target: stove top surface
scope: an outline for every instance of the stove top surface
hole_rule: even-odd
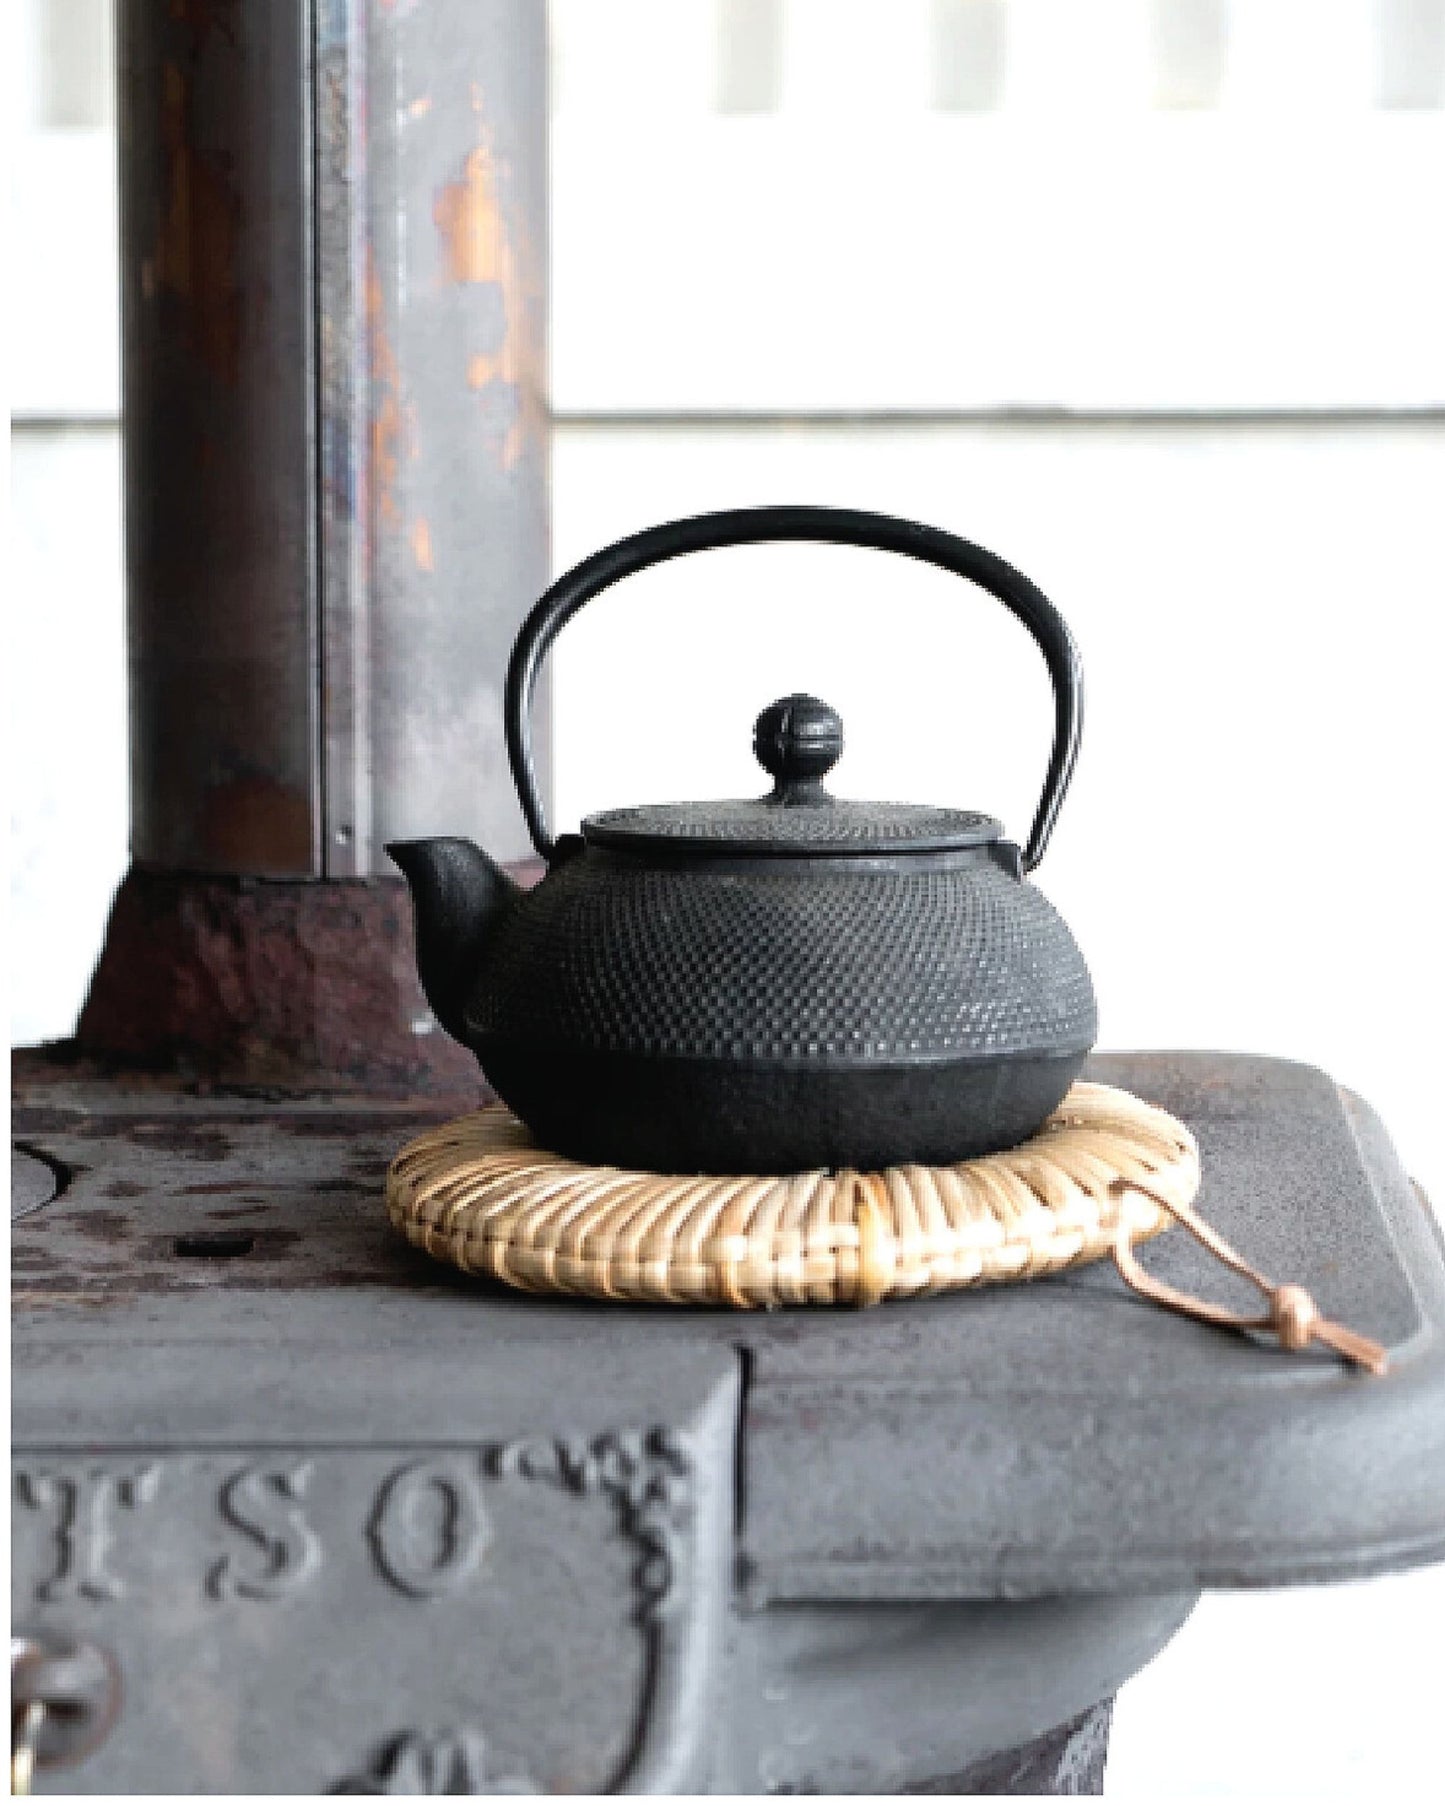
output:
[[[709,1400],[735,1399],[737,1542],[753,1599],[977,1599],[1269,1584],[1369,1573],[1445,1556],[1445,1274],[1438,1231],[1370,1109],[1313,1068],[1247,1055],[1145,1052],[1097,1054],[1087,1072],[1177,1113],[1200,1138],[1205,1177],[1197,1208],[1265,1274],[1307,1286],[1327,1314],[1387,1344],[1391,1373],[1371,1380],[1318,1351],[1297,1355],[1184,1320],[1130,1295],[1107,1263],[1042,1281],[854,1312],[794,1310],[766,1314],[629,1308],[534,1298],[466,1279],[407,1247],[384,1223],[381,1182],[391,1153],[436,1112],[322,1099],[272,1101],[121,1086],[21,1057],[15,1138],[65,1175],[60,1195],[14,1224],[14,1440],[33,1447],[424,1444],[686,1421]],[[1141,1251],[1152,1273],[1200,1296],[1253,1308],[1258,1297],[1176,1229]]]

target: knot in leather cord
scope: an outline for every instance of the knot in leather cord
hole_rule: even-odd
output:
[[[1236,1330],[1266,1330],[1273,1333],[1282,1347],[1298,1354],[1316,1341],[1356,1365],[1378,1376],[1388,1371],[1387,1351],[1377,1342],[1323,1316],[1308,1290],[1297,1284],[1274,1285],[1235,1250],[1187,1204],[1139,1181],[1120,1182],[1113,1188],[1120,1200],[1129,1189],[1140,1191],[1166,1210],[1222,1263],[1258,1287],[1268,1302],[1267,1314],[1256,1317],[1211,1304],[1149,1275],[1135,1258],[1127,1219],[1121,1209],[1115,1233],[1114,1260],[1124,1282],[1138,1294],[1208,1324]]]
[[[1312,1297],[1304,1288],[1296,1284],[1285,1284],[1276,1288],[1270,1296],[1270,1323],[1281,1344],[1290,1351],[1299,1352],[1310,1344],[1322,1316]]]

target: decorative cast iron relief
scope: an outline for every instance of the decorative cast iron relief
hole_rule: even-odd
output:
[[[716,1576],[698,1590],[698,1481],[688,1441],[671,1427],[659,1426],[586,1437],[533,1437],[409,1455],[370,1469],[370,1492],[340,1519],[328,1502],[329,1456],[324,1450],[143,1457],[20,1457],[15,1476],[18,1502],[36,1517],[21,1587],[34,1607],[98,1606],[121,1600],[143,1614],[155,1579],[154,1536],[141,1514],[161,1493],[177,1512],[202,1481],[202,1513],[165,1567],[167,1597],[188,1585],[220,1611],[243,1603],[269,1610],[307,1602],[331,1563],[363,1556],[384,1583],[418,1606],[486,1584],[486,1558],[495,1534],[487,1497],[491,1488],[543,1485],[608,1508],[634,1554],[632,1616],[643,1639],[643,1675],[629,1754],[612,1792],[686,1792],[696,1701],[705,1685],[718,1592]],[[385,1793],[537,1792],[527,1777],[490,1775],[483,1733],[464,1726],[397,1728],[339,1784],[339,1791]],[[348,1556],[342,1537],[361,1543]]]
[[[125,1597],[125,1583],[108,1566],[114,1535],[114,1517],[117,1510],[134,1511],[152,1501],[159,1484],[160,1464],[148,1463],[123,1467],[97,1464],[75,1467],[20,1468],[16,1477],[18,1496],[27,1509],[43,1512],[54,1509],[57,1556],[54,1572],[36,1588],[37,1601],[56,1604],[78,1599],[102,1603]]]
[[[640,1561],[634,1576],[639,1594],[637,1616],[642,1623],[668,1614],[683,1570],[682,1543],[690,1519],[692,1473],[690,1457],[682,1440],[664,1426],[645,1431],[610,1433],[595,1440],[524,1438],[491,1447],[486,1456],[487,1470],[499,1479],[511,1477],[557,1485],[580,1496],[601,1495],[610,1499],[617,1511],[620,1529],[640,1547]]]
[[[301,1508],[315,1465],[304,1461],[281,1467],[250,1466],[231,1476],[220,1490],[221,1514],[253,1543],[265,1558],[261,1566],[249,1566],[232,1554],[225,1555],[211,1568],[206,1590],[217,1600],[235,1596],[258,1600],[279,1600],[300,1589],[322,1565],[322,1546]]]
[[[536,1794],[539,1790],[528,1778],[492,1778],[488,1766],[486,1740],[478,1731],[466,1730],[430,1733],[406,1732],[389,1743],[369,1770],[342,1781],[333,1791],[338,1794],[445,1795]]]
[[[456,1590],[477,1569],[492,1534],[473,1466],[458,1456],[421,1460],[393,1472],[378,1496],[367,1533],[380,1571],[399,1589],[417,1598],[435,1597]],[[434,1546],[426,1547],[416,1534],[415,1523],[429,1495],[437,1497],[443,1509],[442,1530]]]
[[[610,1792],[665,1793],[687,1740],[686,1706],[704,1657],[686,1607],[692,1582],[693,1466],[685,1441],[666,1426],[644,1431],[612,1432],[594,1439],[529,1437],[490,1446],[483,1451],[482,1468],[491,1478],[553,1485],[580,1497],[600,1497],[612,1502],[621,1531],[637,1548],[635,1616],[647,1642],[644,1685],[630,1756]],[[523,1793],[539,1791],[529,1780],[490,1778],[482,1734],[471,1730],[433,1734],[407,1732],[386,1745],[367,1770],[342,1782],[335,1791],[354,1793]],[[388,1495],[399,1482],[416,1482],[424,1472],[435,1481],[441,1464],[419,1463],[394,1475],[377,1507],[372,1530],[396,1509]],[[466,1508],[457,1504],[455,1523],[466,1522]]]

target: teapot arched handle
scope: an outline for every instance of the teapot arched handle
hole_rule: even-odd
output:
[[[505,701],[505,725],[509,760],[527,826],[539,855],[550,862],[555,848],[538,791],[531,741],[531,709],[538,673],[558,633],[585,604],[609,586],[646,568],[692,553],[744,544],[807,541],[883,550],[928,563],[976,583],[1002,602],[1029,630],[1043,654],[1052,680],[1055,700],[1055,735],[1044,785],[1023,857],[1024,870],[1033,870],[1042,858],[1073,772],[1082,728],[1082,672],[1077,646],[1063,618],[1039,589],[1011,565],[974,543],[934,527],[872,512],[809,506],[770,506],[716,512],[658,525],[602,549],[556,580],[534,606],[520,629],[509,663]]]

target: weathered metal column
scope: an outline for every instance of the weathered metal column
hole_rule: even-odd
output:
[[[502,672],[516,623],[547,579],[547,427],[545,407],[545,8],[525,0],[222,0],[121,0],[118,26],[133,853],[78,1034],[86,1053],[182,1067],[215,1081],[413,1086],[475,1071],[431,1027],[409,968],[409,914],[382,847],[390,837],[467,831],[502,858],[525,858],[528,844],[506,771],[500,716]]]

